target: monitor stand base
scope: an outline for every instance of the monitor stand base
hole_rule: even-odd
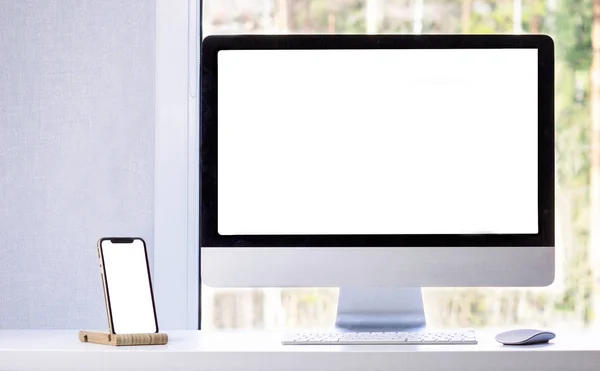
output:
[[[420,288],[387,288],[365,287],[363,288],[340,288],[337,315],[335,326],[337,331],[359,331],[363,332],[382,331],[416,331],[425,329],[426,322],[423,305],[422,292]]]

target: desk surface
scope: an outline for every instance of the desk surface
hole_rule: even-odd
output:
[[[477,331],[479,345],[417,345],[381,346],[377,345],[359,346],[297,346],[281,345],[282,333],[254,332],[215,332],[181,331],[169,332],[169,344],[163,346],[113,347],[78,342],[77,331],[65,331],[1,330],[0,335],[0,371],[20,371],[49,370],[53,371],[90,370],[181,370],[309,371],[321,370],[334,371],[354,371],[403,370],[492,371],[529,370],[533,371],[600,370],[600,336],[590,332],[557,333],[557,337],[550,344],[522,347],[507,347],[494,342],[495,332]]]

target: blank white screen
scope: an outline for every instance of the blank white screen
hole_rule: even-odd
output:
[[[106,278],[110,301],[113,324],[115,332],[119,334],[132,333],[153,333],[157,331],[155,319],[145,253],[143,244],[141,240],[137,239],[132,243],[113,243],[108,240],[102,241],[102,249]]]
[[[296,234],[525,234],[538,232],[537,177],[537,49],[464,49],[454,50],[230,50],[218,53],[218,232],[222,235]]]

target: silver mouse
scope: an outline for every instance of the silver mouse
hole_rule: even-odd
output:
[[[549,341],[555,338],[556,335],[553,332],[533,329],[518,329],[500,333],[495,337],[496,341],[505,345],[530,345],[547,343]]]

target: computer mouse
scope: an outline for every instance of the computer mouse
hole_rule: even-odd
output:
[[[533,329],[518,329],[500,333],[495,337],[496,341],[505,345],[530,345],[546,343],[551,340],[555,338],[556,335],[553,332]]]

